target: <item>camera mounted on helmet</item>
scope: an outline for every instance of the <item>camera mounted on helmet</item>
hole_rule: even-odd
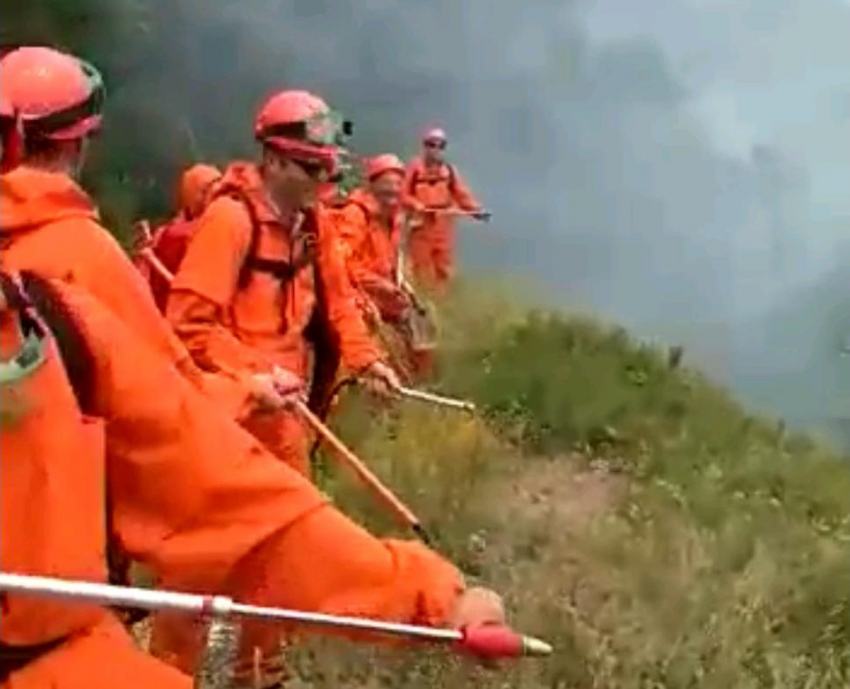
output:
[[[255,137],[261,143],[301,165],[324,170],[327,179],[336,173],[341,152],[353,132],[353,125],[339,113],[330,109],[323,100],[305,91],[285,91],[272,96],[261,109],[255,122]]]

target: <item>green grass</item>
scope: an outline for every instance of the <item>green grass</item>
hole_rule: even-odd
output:
[[[727,394],[687,368],[670,366],[667,353],[636,343],[624,332],[578,317],[524,311],[492,290],[485,297],[466,289],[443,310],[445,342],[436,389],[474,399],[484,410],[475,419],[406,402],[367,425],[365,406],[350,398],[336,423],[341,433],[409,503],[438,537],[439,548],[476,577],[503,591],[518,627],[551,640],[558,650],[551,660],[526,662],[498,673],[473,669],[439,655],[410,653],[375,663],[375,652],[334,643],[319,661],[327,678],[310,680],[306,686],[478,686],[577,689],[846,689],[850,684],[850,463],[805,436],[788,436],[779,424],[750,416]],[[330,469],[324,485],[343,505],[378,530],[391,531],[394,526],[348,478]],[[615,478],[622,489],[590,505],[588,516],[576,519],[569,509],[588,501],[589,490],[569,488],[574,477]],[[542,489],[533,476],[543,473]]]

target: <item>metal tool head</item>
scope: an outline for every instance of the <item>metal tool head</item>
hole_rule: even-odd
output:
[[[550,656],[553,652],[553,647],[549,644],[537,638],[525,636],[523,639],[523,656],[540,657]]]

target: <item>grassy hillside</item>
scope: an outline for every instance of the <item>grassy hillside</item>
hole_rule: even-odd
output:
[[[367,428],[364,407],[350,397],[335,422],[341,433],[405,498],[439,539],[439,545],[474,577],[504,591],[518,627],[554,642],[557,654],[549,661],[527,661],[498,674],[468,667],[437,653],[379,653],[334,642],[312,644],[291,657],[294,669],[305,677],[292,686],[549,687],[564,689],[757,689],[778,688],[846,689],[850,684],[850,463],[803,436],[787,436],[780,426],[753,417],[695,372],[671,364],[668,353],[640,347],[623,332],[580,318],[524,311],[490,292],[486,297],[464,292],[444,313],[447,337],[437,389],[475,399],[485,410],[475,418],[406,402]],[[392,531],[392,525],[329,459],[326,488],[371,525]]]

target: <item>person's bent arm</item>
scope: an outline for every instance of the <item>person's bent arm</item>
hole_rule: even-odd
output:
[[[455,182],[453,188],[453,198],[457,206],[465,211],[472,212],[480,211],[482,207],[461,175],[455,167]]]
[[[338,335],[340,342],[340,351],[343,362],[348,369],[355,372],[363,371],[383,358],[383,353],[372,338],[357,306],[356,291],[351,283],[345,259],[345,248],[340,239],[335,234],[326,217],[320,217],[319,248],[319,268],[325,292],[330,323]]]
[[[146,345],[140,343],[91,296],[61,285],[63,300],[69,305],[91,347],[96,363],[97,411],[106,421],[109,493],[113,527],[118,540],[129,555],[153,568],[161,587],[232,595],[240,600],[334,613],[367,615],[395,621],[447,623],[465,584],[454,566],[417,543],[379,540],[340,514],[307,480],[269,455],[249,435],[225,417]]]
[[[418,172],[421,167],[421,162],[417,159],[415,159],[406,166],[405,175],[402,192],[402,205],[408,210],[415,213],[422,213],[425,209],[425,205],[417,198],[414,181]]]
[[[384,317],[391,315],[399,317],[403,311],[411,306],[411,300],[404,290],[391,281],[376,273],[365,271],[360,276],[358,287],[378,306],[379,310]]]
[[[368,231],[368,220],[362,208],[354,204],[350,204],[338,212],[333,219],[334,232],[339,241],[339,248],[343,256],[352,286],[358,290],[365,271],[364,258],[366,239]]]

